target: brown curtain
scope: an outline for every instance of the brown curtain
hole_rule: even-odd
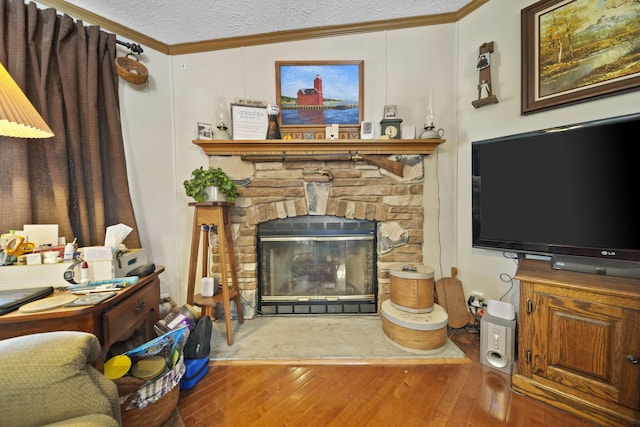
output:
[[[124,243],[130,248],[141,247],[129,191],[119,109],[118,78],[115,68],[116,46],[115,35],[104,32],[95,26],[86,26],[66,15],[60,17],[54,9],[39,10],[34,3],[27,4],[17,0],[0,0],[0,60],[55,133],[52,139],[21,139],[0,137],[0,232],[4,233],[11,229],[22,229],[23,224],[59,224],[59,234],[69,241],[75,238],[80,246],[103,245],[107,226],[123,223],[134,229]]]

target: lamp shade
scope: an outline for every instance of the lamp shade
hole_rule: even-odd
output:
[[[49,138],[54,136],[52,131],[2,64],[0,62],[0,136],[5,136],[21,138]]]

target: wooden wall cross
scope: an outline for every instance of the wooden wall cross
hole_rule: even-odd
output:
[[[486,105],[498,103],[498,99],[493,93],[491,78],[491,54],[494,50],[494,43],[493,42],[485,42],[480,46],[478,60],[476,66],[479,73],[478,90],[478,99],[472,102],[472,105],[476,108],[478,108]]]

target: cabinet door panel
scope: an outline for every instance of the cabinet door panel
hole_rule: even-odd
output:
[[[623,309],[614,306],[553,296],[548,296],[545,308],[547,329],[546,366],[541,375],[552,381],[601,398],[615,402],[619,401],[620,366],[616,361],[617,344],[621,338]]]
[[[640,394],[639,390],[640,386],[640,311],[630,310],[625,310],[624,315],[624,328],[621,339],[621,349],[616,355],[616,363],[620,363],[622,374],[620,388],[621,399],[619,403],[635,410],[640,410]],[[639,363],[633,363],[633,357]]]
[[[555,297],[550,297],[549,308],[549,342],[555,344],[550,348],[549,359],[550,365],[567,369],[593,378],[600,381],[609,382],[615,381],[612,371],[615,347],[619,335],[622,317],[622,312],[621,308]]]

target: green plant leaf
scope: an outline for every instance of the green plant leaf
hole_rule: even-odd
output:
[[[186,195],[191,197],[198,202],[205,201],[207,196],[205,190],[207,187],[214,186],[218,187],[221,193],[225,195],[228,201],[234,201],[238,196],[237,184],[231,180],[225,172],[220,167],[216,168],[210,167],[205,170],[202,166],[192,171],[191,179],[183,181]]]

